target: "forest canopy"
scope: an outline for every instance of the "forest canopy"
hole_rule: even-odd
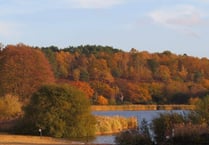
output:
[[[198,58],[184,54],[180,55],[175,54],[169,51],[150,53],[146,51],[139,51],[133,47],[129,52],[126,52],[109,46],[89,45],[84,45],[75,47],[71,46],[61,49],[55,46],[43,47],[33,47],[17,44],[19,45],[9,45],[2,49],[0,53],[0,94],[15,92],[15,95],[22,97],[28,96],[38,88],[40,84],[54,82],[59,83],[66,82],[81,89],[84,93],[88,93],[88,97],[92,102],[94,104],[98,104],[98,97],[101,96],[108,100],[107,104],[183,104],[194,103],[200,98],[208,94],[209,84],[209,59],[205,58]]]
[[[206,58],[199,58],[191,56],[187,56],[186,54],[176,55],[169,51],[150,53],[146,51],[139,51],[133,47],[129,52],[126,52],[112,47],[106,46],[87,45],[85,46],[70,47],[62,49],[53,46],[51,47],[46,47],[41,49],[46,55],[52,66],[57,79],[65,79],[71,81],[82,81],[89,83],[94,90],[94,94],[93,98],[96,99],[100,96],[103,96],[109,100],[109,104],[122,103],[147,104],[157,103],[160,104],[183,104],[194,103],[194,101],[208,93],[209,85],[209,60]]]

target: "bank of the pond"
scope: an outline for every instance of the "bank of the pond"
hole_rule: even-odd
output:
[[[152,110],[193,110],[195,109],[195,105],[184,105],[175,104],[171,105],[92,105],[91,108],[92,111],[135,111]]]

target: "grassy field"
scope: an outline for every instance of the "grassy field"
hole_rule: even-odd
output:
[[[181,105],[176,104],[172,105],[92,105],[91,107],[92,111],[122,111],[120,110],[125,111],[132,111],[149,110],[194,110],[195,108],[195,106],[193,105]]]

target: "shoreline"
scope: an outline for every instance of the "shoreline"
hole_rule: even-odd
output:
[[[174,104],[170,105],[92,105],[91,108],[92,111],[146,111],[163,110],[193,110],[195,109],[195,105],[185,105]]]

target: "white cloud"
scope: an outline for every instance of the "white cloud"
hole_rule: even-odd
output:
[[[204,23],[204,19],[202,17],[203,14],[194,7],[192,6],[178,6],[180,7],[171,8],[173,9],[160,10],[152,12],[149,15],[150,17],[153,21],[162,25],[169,26],[189,26],[198,25]]]
[[[73,7],[80,8],[106,8],[121,4],[125,1],[123,0],[65,0],[71,3],[72,5],[73,3]]]
[[[149,16],[154,23],[176,30],[190,36],[194,37],[198,37],[198,35],[192,28],[195,26],[199,26],[204,24],[207,23],[205,17],[206,15],[201,11],[195,7],[193,6],[187,5],[183,5],[185,6],[178,6],[168,9],[168,8],[155,11],[149,13]]]

